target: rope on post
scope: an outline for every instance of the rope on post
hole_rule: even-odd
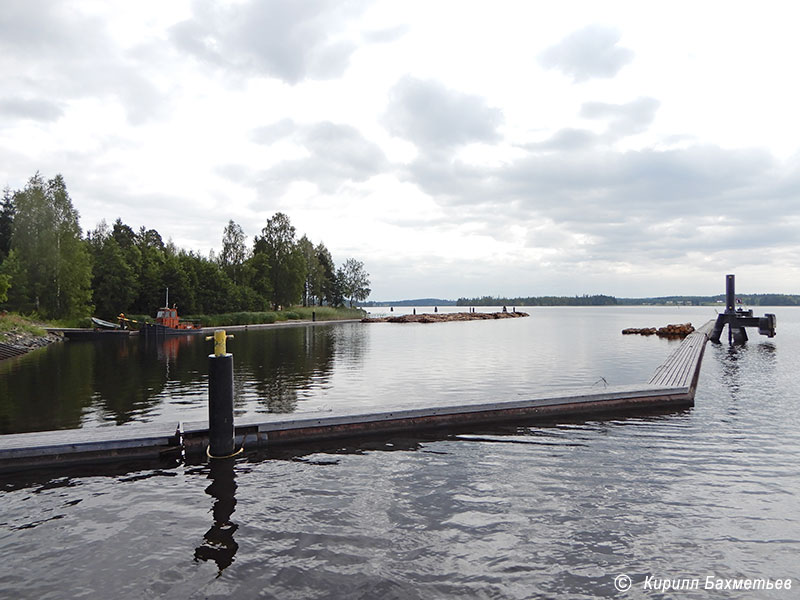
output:
[[[206,453],[208,458],[213,459],[226,459],[235,457],[242,453],[244,449],[243,446],[231,454],[223,456],[215,456],[210,453],[210,444],[206,449]]]

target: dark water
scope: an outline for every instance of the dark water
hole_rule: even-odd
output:
[[[800,441],[797,392],[800,375],[800,311],[778,308],[778,338],[753,337],[744,349],[708,345],[694,408],[677,412],[387,438],[248,455],[222,464],[145,465],[5,477],[0,484],[0,587],[4,597],[169,598],[571,598],[796,597],[800,584]],[[299,407],[323,411],[339,402],[364,402],[393,390],[390,402],[400,396],[479,393],[518,395],[534,384],[555,387],[607,378],[611,384],[643,381],[673,346],[663,340],[621,337],[621,327],[686,321],[686,309],[563,309],[542,311],[524,327],[484,330],[351,326],[283,331],[236,341],[236,360],[248,374],[271,373],[279,383],[241,381],[243,412]],[[138,347],[137,377],[150,382],[147,393],[114,406],[99,388],[96,374],[77,407],[62,399],[64,412],[86,426],[139,421],[198,411],[205,346],[191,342],[167,359]],[[702,590],[705,577],[792,579],[792,589],[748,594]],[[700,590],[661,593],[641,587],[646,578],[700,578]],[[71,363],[98,374],[102,360],[117,361],[113,354],[80,349],[93,359]],[[633,589],[621,595],[613,580],[622,573],[633,579]],[[437,355],[444,355],[463,364],[446,366]],[[259,348],[249,360],[243,346]]]
[[[699,325],[715,315],[709,308],[680,310],[531,308],[529,318],[494,321],[404,325],[358,323],[237,331],[228,348],[234,355],[237,417],[267,412],[334,411],[343,404],[371,407],[413,403],[428,404],[451,397],[498,399],[569,387],[644,382],[677,343],[655,338],[622,337],[619,330],[631,326],[693,320]],[[207,419],[207,357],[212,345],[197,335],[155,341],[136,338],[99,342],[66,342],[0,364],[0,433],[121,425],[139,422],[187,421]]]

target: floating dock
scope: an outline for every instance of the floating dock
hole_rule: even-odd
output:
[[[88,429],[75,429],[4,435],[0,436],[0,471],[39,467],[49,467],[82,463],[100,462],[120,459],[156,458],[164,453],[180,449],[180,437],[178,424],[147,424],[124,427],[103,427]]]
[[[679,408],[693,405],[704,350],[714,323],[710,321],[685,338],[675,350],[657,369],[649,381],[644,384],[577,389],[508,400],[439,403],[435,406],[397,406],[390,410],[345,409],[323,414],[315,412],[264,415],[237,420],[235,427],[237,447],[248,449],[303,442],[446,427],[461,427],[487,423],[544,419],[660,408]],[[153,458],[183,450],[188,455],[205,454],[209,441],[208,422],[201,422],[143,425],[6,435],[0,436],[0,470],[18,470],[27,468],[137,458]]]

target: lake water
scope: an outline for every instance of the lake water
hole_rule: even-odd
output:
[[[234,354],[237,417],[268,412],[335,411],[341,404],[390,407],[399,403],[429,404],[452,397],[502,399],[555,389],[645,382],[678,342],[619,334],[624,327],[694,321],[698,326],[715,315],[711,308],[654,309],[609,307],[593,309],[567,308],[529,308],[530,317],[507,320],[426,324],[356,323],[236,331],[227,348]],[[122,425],[129,423],[202,420],[207,418],[207,367],[212,344],[195,335],[153,340],[135,338],[97,342],[66,342],[0,364],[0,433]],[[465,310],[457,307],[441,307],[442,312]],[[433,307],[419,307],[418,312],[433,312]]]
[[[490,427],[458,433],[428,433],[250,453],[237,460],[213,464],[149,464],[4,476],[0,481],[0,587],[4,597],[169,598],[622,598],[613,583],[618,574],[632,578],[628,598],[729,597],[703,588],[706,577],[792,579],[792,590],[759,591],[755,597],[795,598],[800,587],[800,421],[796,389],[800,389],[800,309],[755,309],[778,314],[778,336],[769,340],[752,331],[747,346],[707,345],[694,408],[673,412]],[[333,411],[344,403],[378,407],[458,397],[501,399],[568,387],[645,382],[676,342],[620,334],[621,328],[691,321],[697,326],[714,317],[714,309],[695,307],[516,308],[531,313],[527,319],[419,325],[357,323],[241,332],[230,343],[236,366],[237,415],[293,411]],[[210,346],[198,337],[147,346],[141,339],[112,344],[66,343],[0,364],[0,425],[3,432],[58,428],[118,426],[139,422],[205,419],[205,363]],[[643,588],[646,578],[699,578],[700,591],[660,592]]]

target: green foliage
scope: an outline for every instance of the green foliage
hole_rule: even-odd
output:
[[[29,302],[28,287],[28,275],[24,267],[19,259],[16,251],[12,249],[6,259],[0,267],[0,274],[7,278],[10,286],[7,290],[7,305],[13,309],[25,312],[31,312],[34,306]]]
[[[310,307],[297,306],[285,311],[241,312],[235,312],[212,315],[202,314],[195,314],[185,317],[185,320],[196,322],[205,327],[223,327],[237,325],[271,324],[278,321],[297,320],[312,320],[312,313],[315,313],[316,320],[321,321],[326,320],[359,319],[367,315],[362,309],[335,308],[326,306]],[[131,318],[137,317],[127,315]]]
[[[266,258],[269,269],[269,276],[272,290],[271,299],[274,308],[296,304],[301,300],[305,278],[305,261],[302,252],[295,239],[295,229],[291,224],[288,216],[278,211],[272,218],[268,219],[266,226],[262,229],[261,236],[257,237],[254,244],[254,254],[263,254]]]
[[[204,327],[220,327],[236,325],[271,324],[278,320],[278,314],[270,311],[268,312],[242,312],[228,313],[213,315],[193,315],[185,318],[189,320],[200,323]]]
[[[128,262],[116,238],[110,235],[99,226],[90,239],[89,245],[93,261],[93,276],[92,280],[93,298],[96,315],[105,319],[113,319],[121,312],[128,313],[136,296],[137,283],[135,273],[132,266]]]
[[[321,300],[324,271],[317,254],[316,249],[311,241],[305,235],[298,241],[298,246],[303,257],[305,274],[302,305],[307,306],[316,304]]]
[[[5,302],[8,298],[7,293],[10,287],[10,276],[4,274],[0,274],[0,303]]]
[[[323,243],[319,243],[315,249],[317,260],[321,269],[320,278],[321,276],[319,295],[328,305],[336,307],[341,305],[343,301],[343,297],[337,276],[334,262],[330,253]]]
[[[354,300],[365,300],[369,295],[371,291],[369,287],[369,274],[365,271],[363,262],[357,260],[353,258],[349,258],[345,262],[340,272],[342,291],[343,295],[349,299],[349,304],[352,309]]]
[[[15,271],[11,278],[17,292],[11,300],[11,308],[27,310],[33,309],[47,318],[87,315],[91,310],[91,265],[86,242],[82,239],[77,212],[73,207],[62,176],[58,175],[46,182],[37,172],[28,182],[24,190],[14,194],[15,211],[11,247],[16,263],[8,269]]]
[[[248,252],[246,246],[246,237],[242,228],[231,219],[223,232],[222,245],[222,249],[220,253],[218,262],[228,277],[232,280],[234,284],[238,284],[242,282],[242,272],[244,268],[244,264],[248,257]]]
[[[313,307],[294,307],[293,311],[297,313],[302,320],[312,320],[312,312],[317,321],[352,319],[360,319],[366,316],[366,312],[362,309],[341,307],[336,308],[329,306],[317,306]]]
[[[6,340],[9,333],[24,333],[37,336],[43,336],[48,333],[41,324],[29,318],[27,318],[15,313],[7,313],[5,314],[0,314],[0,342]]]
[[[11,309],[75,323],[92,314],[111,320],[120,313],[151,315],[165,303],[165,288],[169,289],[169,305],[177,305],[181,314],[218,315],[209,324],[232,322],[247,324],[278,320],[311,318],[294,310],[279,313],[268,310],[291,306],[342,305],[344,277],[338,277],[330,252],[322,243],[315,246],[305,235],[298,241],[288,216],[279,212],[268,220],[249,253],[243,229],[231,220],[223,230],[222,251],[217,259],[179,249],[170,241],[166,245],[157,230],[142,227],[137,231],[118,218],[110,228],[104,220],[83,240],[77,216],[61,174],[46,182],[37,172],[22,191],[5,190],[0,211],[0,302]]]
[[[8,255],[11,248],[11,240],[13,232],[13,222],[16,211],[15,207],[16,205],[14,195],[7,186],[3,193],[2,205],[0,205],[0,264]]]

